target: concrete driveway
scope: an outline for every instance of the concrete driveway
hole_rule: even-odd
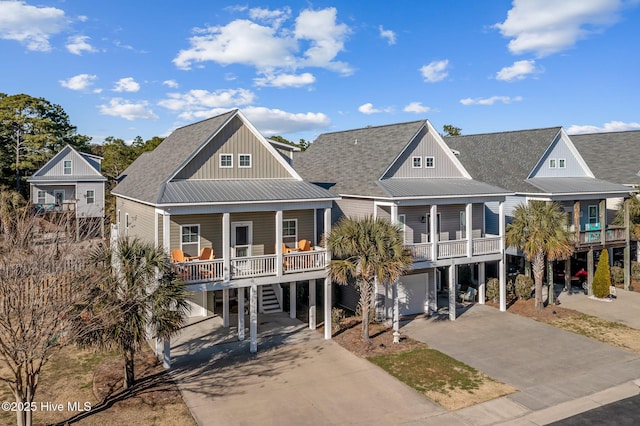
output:
[[[417,319],[405,325],[402,329],[404,333],[477,369],[498,380],[517,388],[519,391],[494,402],[460,410],[456,413],[469,424],[483,424],[520,417],[537,410],[542,410],[595,394],[640,378],[640,356],[582,336],[484,305],[474,305],[455,321],[427,319]],[[496,411],[488,413],[493,405]]]
[[[248,342],[238,342],[234,336],[235,328],[224,329],[218,316],[185,328],[181,336],[172,342],[173,374],[182,392],[184,400],[198,423],[202,425],[344,425],[399,424],[435,416],[446,411],[372,364],[355,356],[332,341],[324,340],[321,333],[309,329],[298,321],[289,319],[284,313],[259,316],[258,354],[249,354]]]

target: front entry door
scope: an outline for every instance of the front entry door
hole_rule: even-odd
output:
[[[232,257],[242,257],[251,256],[252,234],[252,222],[235,222],[231,224],[231,229],[232,235],[231,235]]]

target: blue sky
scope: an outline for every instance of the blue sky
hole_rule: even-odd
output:
[[[495,0],[489,1],[447,0],[383,2],[271,1],[241,3],[197,0],[138,2],[116,0],[0,1],[0,48],[4,58],[0,71],[0,93],[40,96],[63,107],[80,134],[90,135],[97,144],[109,135],[127,140],[168,135],[174,128],[239,107],[258,129],[268,136],[278,134],[293,140],[313,140],[319,133],[428,118],[437,129],[448,123],[461,128],[464,134],[547,127],[561,125],[571,133],[640,129],[640,0]]]

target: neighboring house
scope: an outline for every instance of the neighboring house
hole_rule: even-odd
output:
[[[71,212],[72,216],[77,219],[78,231],[84,228],[93,235],[96,229],[99,235],[103,235],[105,200],[105,185],[107,180],[101,173],[101,157],[79,152],[69,145],[67,145],[33,175],[27,180],[30,184],[30,201],[34,204],[37,211],[62,213]]]
[[[574,258],[586,263],[590,285],[594,270],[594,250],[598,253],[603,249],[624,249],[625,261],[629,261],[629,228],[611,225],[616,210],[607,210],[607,199],[629,198],[631,189],[622,185],[597,178],[578,151],[570,138],[561,127],[453,137],[445,138],[446,143],[458,153],[457,157],[474,177],[491,184],[503,187],[515,193],[507,198],[505,212],[508,222],[515,207],[530,200],[544,200],[557,201],[568,214],[569,225],[574,232],[576,241]],[[506,252],[511,256],[513,271],[523,268],[522,258],[512,247]],[[566,288],[571,284],[571,262],[567,259],[562,268]],[[495,215],[498,207],[494,204],[488,204],[487,216]],[[629,282],[629,268],[625,268],[625,283]],[[554,274],[548,273],[547,277],[550,283]]]
[[[249,311],[265,313],[289,309],[290,315],[295,318],[299,292],[308,292],[309,327],[316,328],[316,280],[324,285],[324,301],[325,337],[330,339],[331,283],[327,278],[328,252],[320,245],[322,229],[330,229],[331,206],[337,195],[304,181],[285,159],[254,127],[239,110],[233,111],[177,129],[154,150],[139,157],[122,173],[121,182],[111,191],[116,197],[117,223],[113,230],[121,237],[136,237],[155,243],[171,253],[174,270],[181,276],[189,293],[192,318],[212,315],[217,301],[221,300],[223,323],[228,328],[230,308],[238,311],[238,338],[244,339],[245,288],[250,290]],[[251,314],[251,349],[255,350],[257,319]],[[206,247],[204,260],[187,260],[201,255]],[[289,294],[283,294],[281,284],[287,284]]]
[[[640,189],[640,131],[623,131],[617,132],[570,135],[571,139],[597,178],[602,179]],[[635,259],[640,262],[640,240],[636,239],[635,248]],[[618,208],[622,199],[615,199],[608,202],[608,206],[614,209]]]
[[[501,291],[501,309],[505,310],[505,277],[501,265],[504,258],[504,220],[496,219],[495,230],[489,231],[485,215],[485,202],[495,202],[502,205],[509,191],[473,179],[438,133],[427,120],[321,134],[306,151],[295,156],[294,166],[304,179],[331,190],[342,197],[334,203],[332,222],[337,222],[342,216],[359,217],[372,216],[385,218],[402,227],[406,246],[414,255],[414,262],[409,273],[401,278],[399,288],[399,315],[405,315],[436,312],[440,308],[437,295],[448,287],[448,300],[441,305],[448,306],[450,319],[455,319],[456,286],[461,266],[468,267],[480,294],[479,301],[484,304],[484,286],[487,276],[500,277]],[[376,292],[378,318],[391,317],[393,301],[389,288],[378,286]],[[353,286],[340,286],[342,304],[353,309],[358,296]]]

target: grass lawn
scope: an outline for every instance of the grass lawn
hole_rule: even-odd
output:
[[[387,372],[449,410],[453,410],[472,405],[505,395],[515,391],[515,389],[494,380],[479,371],[436,350],[425,347],[398,353],[385,355],[378,355],[366,359],[382,368]]]
[[[68,423],[81,425],[134,424],[141,426],[161,424],[166,425],[195,425],[195,422],[187,409],[175,384],[169,380],[162,366],[158,364],[150,350],[145,350],[136,361],[136,386],[129,392],[121,392],[123,369],[123,364],[120,357],[112,353],[103,353],[80,349],[70,346],[62,349],[45,365],[41,374],[35,400],[38,409],[33,413],[34,424],[63,424]],[[0,382],[0,400],[13,402],[14,398],[6,384]],[[0,411],[0,424],[16,424],[15,413]],[[84,403],[88,403],[91,409],[85,412],[69,410],[68,403],[78,402],[80,407],[84,407]],[[62,411],[47,411],[41,407],[48,402],[63,405]]]

